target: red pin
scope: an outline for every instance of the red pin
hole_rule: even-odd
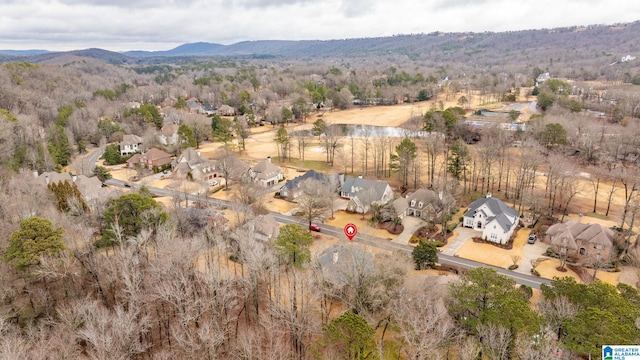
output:
[[[357,229],[356,225],[352,223],[350,223],[344,226],[344,232],[347,237],[350,241],[356,236],[358,230]]]

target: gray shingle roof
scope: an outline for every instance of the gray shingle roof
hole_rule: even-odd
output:
[[[288,190],[291,190],[299,186],[302,181],[308,179],[314,179],[318,180],[322,182],[326,180],[327,175],[317,172],[314,170],[309,170],[303,174],[293,179],[287,180],[283,186],[285,188]]]
[[[348,177],[345,181],[341,188],[341,193],[346,193],[349,198],[356,197],[360,191],[370,188],[374,190],[377,199],[381,199],[383,196],[388,185],[387,181],[378,181],[370,180],[362,178],[358,178]]]
[[[495,215],[502,213],[504,213],[513,217],[519,217],[520,215],[516,210],[506,205],[505,203],[498,199],[493,197],[480,198],[469,205],[468,210],[465,214],[465,216],[473,216],[476,210],[482,206],[486,204],[490,211]]]

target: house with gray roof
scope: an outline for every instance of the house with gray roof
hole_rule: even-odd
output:
[[[615,232],[612,230],[599,224],[594,224],[582,223],[572,219],[564,223],[555,224],[549,227],[545,234],[544,240],[552,245],[553,250],[559,253],[561,251],[567,251],[567,255],[583,259],[586,258],[592,258],[599,254],[604,259],[610,257],[614,244]]]
[[[441,215],[443,210],[442,191],[439,195],[434,191],[429,189],[421,188],[413,192],[406,195],[407,203],[408,201],[407,215],[427,220],[433,220]]]
[[[314,170],[309,170],[302,175],[295,177],[297,178],[287,180],[283,186],[279,190],[281,196],[291,200],[294,200],[303,194],[303,189],[302,191],[301,185],[304,180],[310,179],[314,179],[319,181],[325,184],[336,184],[335,190],[337,190],[338,180],[338,175],[336,175],[320,173]]]
[[[315,263],[319,268],[321,272],[323,281],[327,284],[339,289],[346,285],[349,279],[347,274],[353,273],[353,267],[359,267],[364,273],[369,274],[374,271],[374,259],[370,252],[359,248],[360,245],[352,243],[339,243],[329,247],[318,256]]]
[[[372,204],[383,205],[393,199],[393,191],[386,181],[380,181],[365,179],[361,176],[355,178],[351,177],[347,177],[341,187],[340,192],[340,197],[350,199],[347,205],[347,211],[362,213],[366,213]]]
[[[519,222],[520,214],[514,209],[508,206],[499,199],[493,198],[489,192],[486,197],[477,200],[470,204],[467,211],[463,217],[463,226],[477,230],[482,232],[482,238],[489,241],[501,244],[506,244],[509,240]]]
[[[263,160],[251,168],[249,172],[251,177],[253,181],[264,187],[268,187],[277,184],[279,181],[284,179],[284,175],[281,169],[277,166],[271,163],[271,159],[269,156],[267,159]]]
[[[46,172],[37,176],[37,183],[46,186],[52,183],[58,183],[66,181],[71,184],[75,183],[83,198],[89,207],[93,210],[97,207],[100,201],[111,197],[114,195],[114,191],[107,187],[103,187],[101,181],[96,177],[88,177],[84,175],[77,175],[66,172],[61,173],[53,172]]]
[[[202,156],[200,152],[190,147],[183,151],[181,155],[172,163],[173,173],[173,177],[184,179],[189,178],[196,181],[209,182],[213,180],[217,175],[215,171],[214,165],[210,160],[203,156]]]

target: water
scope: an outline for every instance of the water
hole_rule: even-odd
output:
[[[338,127],[343,136],[366,137],[366,136],[374,138],[379,137],[401,138],[408,137],[412,138],[419,137],[426,137],[434,134],[432,133],[420,130],[412,130],[403,128],[383,126],[379,126],[358,124],[353,125],[349,124],[334,124],[333,127]],[[295,136],[301,133],[305,133],[308,136],[312,136],[311,130],[294,131],[291,136]]]

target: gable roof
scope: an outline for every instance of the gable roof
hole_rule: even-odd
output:
[[[503,202],[499,199],[492,197],[485,197],[477,200],[470,204],[467,211],[464,216],[472,217],[478,208],[482,207],[483,205],[487,206],[494,216],[503,213],[512,217],[519,217],[520,215],[516,210],[510,207]]]
[[[513,225],[515,221],[511,219],[504,213],[499,214],[495,216],[487,218],[487,224],[495,220],[498,224],[505,232],[510,230]]]
[[[270,214],[260,215],[254,219],[255,223],[255,232],[266,237],[271,238],[277,236],[279,226],[274,216]]]
[[[376,199],[381,199],[389,185],[386,181],[378,181],[366,179],[358,177],[349,177],[345,179],[345,180],[341,188],[341,193],[346,193],[349,198],[357,197],[359,192],[366,189],[373,189],[374,194]]]
[[[395,215],[401,214],[402,213],[408,209],[409,205],[409,204],[406,198],[402,197],[397,197],[392,203],[392,205],[396,213]]]
[[[102,182],[96,177],[88,177],[84,175],[73,175],[67,172],[62,173],[50,172],[46,172],[38,176],[37,181],[45,186],[51,183],[57,183],[67,181],[72,184],[75,183],[78,189],[82,195],[85,201],[90,201],[101,197],[106,196],[110,193],[110,189],[102,187]]]
[[[188,146],[176,160],[176,164],[184,163],[188,163],[192,167],[200,166],[202,165],[206,166],[210,164],[210,161],[193,148]]]

